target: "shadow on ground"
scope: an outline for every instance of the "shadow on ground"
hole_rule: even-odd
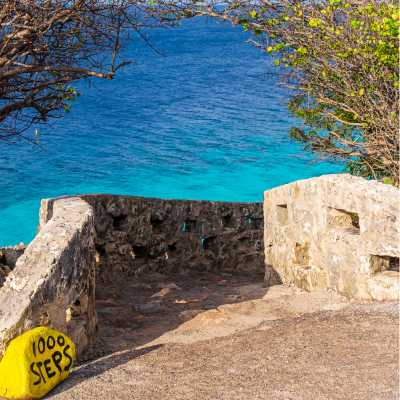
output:
[[[73,380],[67,380],[53,390],[46,398],[50,398],[57,394],[59,394],[66,390],[70,389],[87,379],[95,377],[102,374],[107,371],[119,366],[125,364],[134,359],[140,357],[161,347],[161,345],[157,345],[137,350],[127,350],[114,354],[103,357],[81,365],[76,368],[73,373]]]
[[[263,283],[263,274],[235,275],[224,273],[208,273],[191,273],[190,275],[174,274],[165,275],[158,273],[150,274],[139,280],[129,276],[113,281],[98,281],[96,291],[96,307],[98,318],[98,336],[94,345],[74,371],[72,380],[67,380],[52,392],[49,398],[71,388],[85,380],[94,377],[162,347],[162,344],[151,345],[152,341],[171,331],[205,311],[215,309],[222,305],[239,303],[250,300],[261,298],[268,292]]]
[[[239,303],[245,301],[263,297],[267,291],[263,286],[263,274],[240,275],[205,273],[190,274],[190,276],[178,274],[168,275],[153,273],[139,281],[133,277],[125,277],[121,281],[98,283],[96,304],[99,330],[98,339],[91,354],[89,353],[91,359],[112,353],[144,346],[165,333],[173,330],[183,323],[193,318],[204,311],[217,308],[222,305]]]
[[[89,362],[78,366],[71,377],[54,391],[50,397],[59,400],[95,400],[102,398],[125,400],[195,400],[199,399],[260,400],[270,399],[283,400],[367,399],[391,400],[398,391],[398,303],[350,303],[335,292],[322,290],[309,293],[282,284],[263,289],[262,277],[204,274],[185,276],[152,274],[139,282],[131,277],[119,282],[103,282],[98,285],[97,308],[99,316],[99,337]]]

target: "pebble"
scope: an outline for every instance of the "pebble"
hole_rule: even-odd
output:
[[[160,303],[161,302],[153,302],[149,303],[141,304],[136,304],[135,307],[136,310],[145,314],[148,313],[153,313],[161,311],[163,308]]]
[[[174,283],[172,282],[170,283],[160,283],[156,286],[159,288],[166,289],[181,290],[183,289]]]

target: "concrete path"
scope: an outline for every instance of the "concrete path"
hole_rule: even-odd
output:
[[[72,376],[47,397],[54,399],[139,399],[144,400],[213,399],[235,400],[270,399],[275,400],[360,399],[398,399],[398,355],[399,323],[397,303],[350,304],[343,298],[331,292],[307,293],[282,286],[264,289],[258,277],[235,277],[208,274],[197,277],[167,277],[156,275],[141,283],[130,280],[113,284],[107,283],[99,286],[98,301],[100,336],[91,361],[76,368]]]

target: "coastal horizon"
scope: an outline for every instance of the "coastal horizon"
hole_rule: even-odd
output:
[[[201,200],[260,202],[264,190],[297,180],[342,171],[343,165],[320,161],[288,137],[289,130],[296,122],[287,109],[288,90],[281,85],[272,61],[247,41],[250,36],[239,27],[200,17],[183,22],[180,27],[151,30],[149,37],[152,43],[162,54],[157,53],[139,38],[134,39],[126,54],[136,62],[125,68],[116,80],[83,82],[76,85],[81,94],[73,103],[71,111],[59,120],[51,121],[49,126],[40,127],[39,146],[23,141],[18,147],[1,143],[0,180],[3,191],[0,201],[0,246],[32,241],[37,229],[40,199],[66,195],[96,193],[122,194],[147,197]]]

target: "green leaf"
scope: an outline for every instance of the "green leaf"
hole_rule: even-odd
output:
[[[254,19],[256,19],[258,15],[257,11],[256,10],[252,10],[249,12],[249,16]]]
[[[388,177],[384,177],[382,180],[384,184],[394,185],[394,181],[393,178]]]

